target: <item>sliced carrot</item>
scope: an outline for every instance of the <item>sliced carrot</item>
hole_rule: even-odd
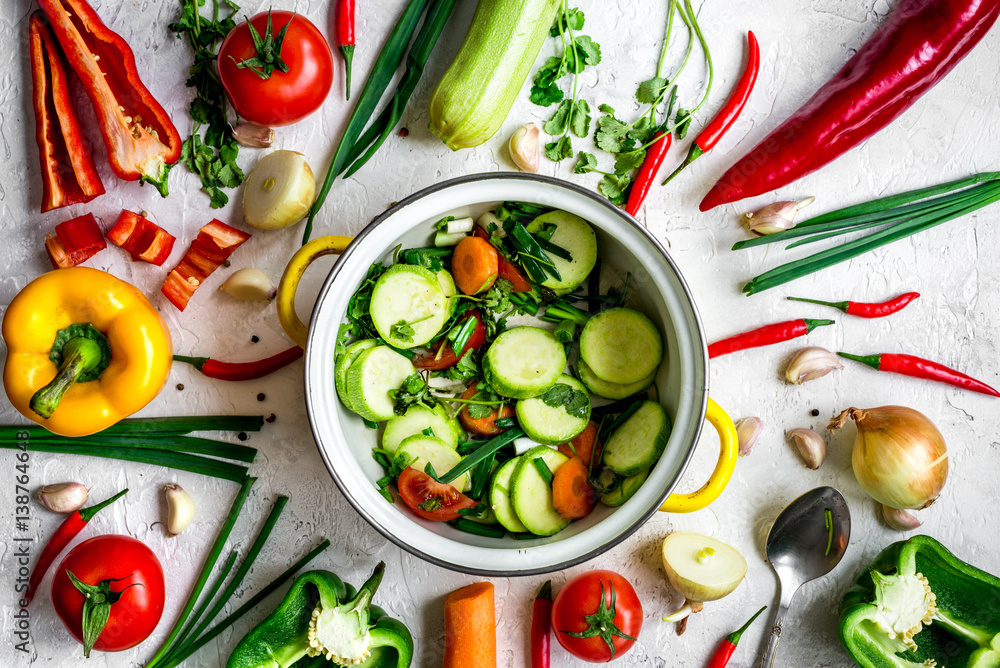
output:
[[[602,446],[598,438],[598,424],[591,420],[584,431],[570,442],[559,445],[559,451],[567,457],[577,456],[592,468],[598,468],[602,454]]]
[[[468,405],[463,406],[458,415],[459,420],[465,430],[473,434],[490,436],[502,433],[506,429],[499,427],[495,424],[496,419],[513,417],[515,413],[514,407],[506,403],[501,411],[494,407],[490,414],[481,418],[473,418],[468,411]],[[470,400],[475,398],[478,382],[473,382],[463,394],[461,398]]]
[[[511,282],[512,284],[512,293],[532,292],[533,287],[516,265],[512,263],[498,253],[498,276]],[[476,225],[475,236],[484,240],[489,241],[489,234],[482,226]]]
[[[579,519],[585,517],[593,510],[596,500],[595,491],[588,481],[589,470],[587,465],[578,457],[572,457],[556,469],[552,484],[552,500],[553,508],[565,519]]]
[[[498,254],[496,250],[489,242],[474,236],[463,238],[455,248],[452,259],[452,274],[459,289],[465,294],[471,295],[488,290],[498,278]]]
[[[489,582],[478,582],[452,592],[444,601],[444,620],[445,632],[443,668],[496,668],[496,632],[494,586]]]

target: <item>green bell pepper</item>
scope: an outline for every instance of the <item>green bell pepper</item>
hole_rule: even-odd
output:
[[[1000,668],[1000,579],[960,560],[932,537],[917,535],[905,541],[895,543],[884,549],[841,600],[839,632],[845,647],[861,668],[925,668],[931,666],[954,668]]]
[[[241,640],[228,659],[226,668],[324,668],[331,666],[356,666],[360,668],[409,668],[413,653],[413,639],[405,625],[387,616],[384,610],[370,603],[382,579],[385,565],[382,561],[358,592],[331,572],[323,570],[308,571],[298,577],[276,609]]]

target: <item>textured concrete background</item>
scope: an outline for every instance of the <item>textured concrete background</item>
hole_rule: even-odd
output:
[[[793,498],[816,485],[833,484],[846,493],[855,525],[846,559],[833,574],[802,589],[792,605],[776,666],[851,666],[836,637],[836,606],[845,587],[883,546],[904,536],[882,527],[849,468],[853,426],[829,437],[829,458],[820,471],[807,471],[783,436],[791,427],[821,427],[840,409],[898,403],[923,411],[939,425],[951,448],[951,479],[938,503],[921,514],[925,531],[985,570],[1000,572],[995,526],[995,465],[1000,449],[994,399],[906,378],[885,376],[855,365],[799,388],[783,382],[783,366],[803,341],[720,359],[711,365],[711,395],[736,419],[757,414],[768,427],[752,456],[741,459],[731,486],[711,508],[685,516],[657,516],[619,547],[583,566],[551,575],[555,586],[590,568],[614,568],[631,579],[644,603],[645,624],[638,644],[617,665],[702,667],[718,641],[763,603],[776,602],[776,582],[762,552],[772,518]],[[933,358],[995,384],[1000,381],[997,347],[1000,295],[996,291],[1000,209],[990,209],[783,288],[747,299],[738,292],[744,280],[786,259],[775,246],[732,254],[727,248],[745,236],[736,219],[751,204],[698,214],[699,198],[728,165],[797,107],[871,34],[892,4],[841,0],[704,2],[699,11],[717,66],[717,87],[706,112],[715,112],[740,71],[747,27],[756,31],[762,46],[761,76],[747,110],[718,148],[667,188],[655,188],[639,218],[667,245],[693,289],[710,340],[792,317],[837,317],[837,324],[812,333],[807,343],[858,352],[906,352]],[[315,563],[359,584],[380,558],[389,565],[377,602],[409,625],[417,641],[415,667],[440,664],[443,638],[442,602],[447,593],[476,579],[430,566],[390,544],[359,518],[330,481],[307,430],[300,363],[264,380],[235,384],[210,381],[178,365],[162,395],[141,414],[276,413],[277,420],[247,442],[261,450],[254,470],[260,479],[233,534],[233,546],[246,549],[276,494],[292,496],[285,515],[233,603],[239,604],[325,535],[334,543]],[[171,197],[115,179],[101,156],[97,163],[109,192],[89,205],[38,215],[41,192],[33,131],[26,40],[29,0],[4,0],[0,7],[0,227],[0,310],[31,279],[48,268],[42,247],[44,234],[60,221],[90,210],[108,227],[122,208],[151,211],[179,239],[168,266],[174,264],[202,225],[214,217],[240,225],[239,199],[221,212],[210,210],[196,177],[180,167],[170,176]],[[781,200],[817,195],[814,214],[856,201],[996,168],[1000,35],[995,30],[952,74],[884,132],[820,172],[779,192]],[[36,453],[31,460],[31,487],[70,479],[86,482],[98,500],[127,485],[133,492],[94,520],[84,537],[110,532],[126,533],[147,542],[161,558],[168,577],[168,607],[155,636],[134,651],[92,656],[92,668],[141,666],[168,631],[234,496],[236,485],[150,466]],[[462,0],[404,117],[409,137],[394,136],[353,180],[337,183],[320,217],[319,233],[354,234],[390,203],[440,180],[470,173],[513,169],[504,144],[516,127],[547,115],[528,101],[526,86],[498,136],[478,149],[452,153],[427,131],[426,100],[460,43],[476,3]],[[229,272],[217,271],[182,315],[159,295],[164,270],[128,260],[113,247],[89,262],[137,285],[163,310],[179,352],[250,360],[288,347],[272,307],[236,302],[214,291]],[[593,107],[606,102],[628,117],[637,109],[631,96],[637,82],[653,75],[665,11],[664,2],[579,2],[589,16],[585,31],[603,46],[604,63],[583,75],[583,95]],[[658,549],[664,536],[677,528],[705,532],[740,548],[750,564],[746,580],[731,597],[707,606],[680,639],[659,617],[681,604],[663,578]],[[93,0],[101,17],[131,43],[145,79],[186,136],[189,93],[183,84],[191,53],[166,28],[178,12],[178,2]],[[0,520],[0,665],[78,666],[81,649],[63,630],[49,603],[48,581],[31,609],[32,653],[13,650],[14,535],[34,536],[34,554],[62,519],[33,504],[28,532],[16,532],[9,509]],[[496,579],[499,666],[526,666],[531,598],[545,578]],[[322,175],[347,115],[338,68],[337,86],[319,114],[279,132],[276,147],[300,150]],[[891,319],[867,322],[783,300],[789,294],[830,299],[878,300],[915,289],[924,297]],[[360,2],[355,81],[361,82],[401,5],[401,0]],[[300,237],[299,227],[285,232],[259,232],[235,255],[233,268],[256,265],[277,279]],[[192,528],[178,538],[166,539],[161,486],[177,480],[194,495],[200,511]],[[277,595],[186,663],[193,667],[220,666],[240,636],[277,602]],[[694,490],[711,468],[718,443],[705,435],[680,490]],[[746,635],[731,665],[751,666],[766,628],[760,621]],[[328,32],[331,18],[327,1],[286,2]],[[14,457],[1,457],[0,505],[14,506]],[[304,318],[329,262],[309,271],[299,302]],[[569,161],[557,165],[543,160],[542,172],[594,186],[597,178],[573,176]],[[695,62],[682,80],[682,102],[693,100],[701,72]],[[555,646],[553,666],[584,666]],[[245,149],[239,161],[247,172],[263,152]],[[20,422],[20,416],[3,400],[0,423]],[[247,12],[267,9],[264,2],[246,4]],[[90,135],[100,157],[104,151],[95,132]],[[666,163],[679,162],[685,142]]]

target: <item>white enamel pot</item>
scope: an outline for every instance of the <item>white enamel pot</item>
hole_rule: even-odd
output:
[[[354,508],[379,532],[404,549],[434,564],[468,573],[495,576],[535,574],[565,568],[597,556],[627,538],[657,511],[687,512],[705,507],[721,493],[732,475],[737,453],[736,431],[729,417],[707,396],[707,348],[697,311],[686,283],[664,248],[637,221],[598,195],[567,182],[541,176],[503,173],[474,175],[443,182],[412,195],[381,214],[356,237],[321,237],[304,246],[291,260],[279,288],[278,305],[283,324],[294,340],[305,346],[305,394],[311,428],[320,453],[337,486]],[[656,379],[660,399],[674,426],[665,451],[638,492],[622,506],[613,509],[600,504],[591,515],[551,537],[524,540],[481,537],[416,517],[400,502],[389,504],[374,484],[386,473],[371,455],[380,435],[339,402],[335,388],[334,360],[338,331],[350,299],[374,261],[390,261],[394,248],[428,246],[434,223],[446,215],[475,217],[504,201],[523,201],[572,212],[589,221],[596,231],[604,271],[631,272],[630,294],[639,297],[639,308],[657,324],[664,337],[665,357]],[[690,460],[706,418],[718,432],[722,444],[719,461],[708,483],[693,494],[671,494]],[[329,253],[341,253],[320,291],[308,329],[295,317],[294,296],[299,278],[313,259]]]

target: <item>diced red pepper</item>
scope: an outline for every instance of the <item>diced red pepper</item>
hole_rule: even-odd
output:
[[[218,220],[214,220],[202,228],[176,268],[170,272],[161,290],[171,303],[180,310],[184,310],[195,290],[243,243],[252,236],[235,229]]]
[[[509,281],[513,284],[512,292],[517,293],[526,292],[530,292],[534,289],[521,272],[515,265],[498,253],[498,277]],[[489,233],[480,225],[476,225],[474,235],[483,239],[489,241]]]
[[[43,191],[41,213],[73,204],[88,202],[106,191],[96,170],[91,151],[83,137],[79,120],[71,101],[65,59],[42,12],[34,12],[29,21],[29,49],[33,86],[33,106],[35,118],[36,140],[39,151]]]
[[[100,251],[106,248],[106,242],[93,214],[89,213],[59,224],[55,228],[55,234],[47,234],[45,245],[50,260],[54,269],[73,267],[85,261]]]
[[[119,216],[115,224],[107,233],[108,240],[130,253],[134,261],[145,261],[160,267],[169,256],[175,242],[175,238],[157,225],[143,216],[124,209]]]
[[[140,79],[132,50],[122,37],[107,27],[86,0],[39,0],[39,4],[51,23],[52,31],[62,48],[70,67],[77,73],[94,108],[112,171],[123,180],[152,183],[163,196],[167,194],[167,166],[179,160],[182,144],[179,134],[161,105],[156,101]]]
[[[412,361],[415,368],[436,371],[440,371],[451,367],[458,363],[460,357],[470,350],[476,350],[486,342],[486,330],[478,311],[474,310],[469,312],[468,317],[476,318],[476,324],[470,337],[463,347],[460,355],[456,355],[446,339],[442,339],[433,353],[416,357]],[[440,350],[443,345],[445,350]],[[469,318],[465,318],[462,322],[464,322]]]

